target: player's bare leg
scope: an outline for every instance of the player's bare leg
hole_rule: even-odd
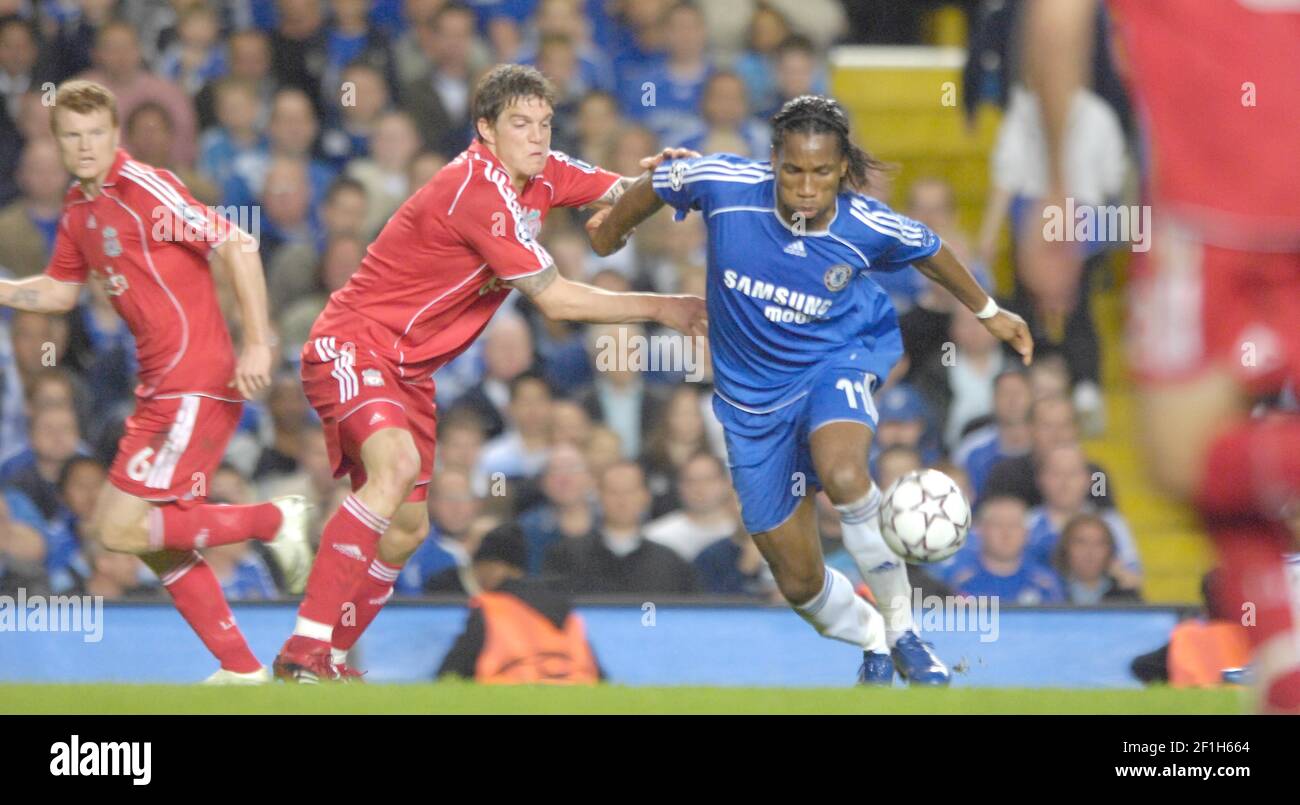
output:
[[[363,441],[359,453],[367,477],[362,487],[349,496],[325,526],[319,550],[308,581],[293,634],[283,647],[274,664],[275,675],[286,680],[311,682],[334,678],[331,650],[335,625],[344,614],[344,608],[374,562],[380,540],[419,479],[421,458],[411,433],[404,428],[392,427],[373,432]]]
[[[259,684],[271,680],[268,672],[253,655],[236,623],[217,579],[196,549],[192,535],[189,542],[167,538],[177,519],[167,516],[175,512],[182,514],[181,522],[212,509],[229,508],[237,511],[221,525],[224,529],[219,536],[239,537],[237,529],[247,520],[276,513],[276,522],[264,525],[279,546],[277,557],[290,580],[294,571],[304,579],[311,557],[307,534],[305,501],[285,499],[274,504],[260,504],[270,512],[251,507],[217,507],[200,504],[183,511],[173,504],[157,504],[134,496],[106,482],[101,490],[92,519],[91,533],[102,546],[110,550],[135,554],[155,572],[173,599],[175,606],[212,654],[221,662],[221,668],[206,681],[210,684]],[[241,539],[255,538],[261,535],[244,532]]]
[[[1152,477],[1165,494],[1186,502],[1194,501],[1211,444],[1217,432],[1206,423],[1228,423],[1248,416],[1250,408],[1248,400],[1235,380],[1225,371],[1211,371],[1191,381],[1143,388],[1138,393],[1140,430]]]
[[[811,498],[803,497],[788,519],[773,529],[753,535],[754,542],[770,566],[779,589],[791,607],[823,636],[856,645],[864,651],[864,662],[859,681],[888,685],[893,681],[893,666],[887,651],[884,620],[880,613],[854,591],[852,584],[844,575],[825,565],[817,533],[814,504]]]
[[[429,532],[429,517],[427,503],[424,499],[402,503],[380,541],[376,557],[350,598],[334,628],[332,643],[332,663],[342,679],[357,678],[360,674],[348,667],[346,660],[349,652],[392,595],[395,582],[402,568],[427,537]]]
[[[1241,386],[1225,371],[1219,369],[1185,382],[1143,389],[1140,394],[1140,419],[1153,476],[1167,494],[1197,505],[1217,546],[1225,588],[1221,592],[1233,609],[1250,604],[1257,620],[1248,630],[1254,648],[1256,675],[1265,709],[1300,710],[1300,645],[1293,620],[1282,555],[1290,548],[1290,534],[1278,518],[1283,503],[1296,498],[1300,470],[1300,416],[1284,415],[1262,420],[1249,418],[1249,400]]]
[[[148,519],[154,504],[122,491],[110,483],[105,483],[101,489],[92,517],[91,532],[101,545],[110,550],[140,555],[158,551],[149,547]]]
[[[302,496],[285,496],[265,503],[238,505],[156,503],[134,496],[107,482],[97,500],[93,529],[100,543],[109,550],[139,555],[166,550],[184,552],[254,539],[265,543],[278,563],[290,592],[300,592],[311,566],[312,554],[308,531],[309,505]]]
[[[948,670],[915,634],[912,607],[912,590],[906,565],[885,543],[880,530],[878,515],[882,494],[868,474],[867,464],[873,433],[865,423],[851,421],[828,422],[812,432],[809,439],[814,467],[824,489],[840,515],[844,545],[854,560],[885,619],[887,641],[900,674],[913,683],[944,685],[950,680]]]
[[[887,636],[892,647],[900,635],[912,629],[911,589],[905,564],[885,543],[877,525],[881,493],[868,474],[867,461],[873,434],[869,427],[862,423],[842,421],[828,423],[814,431],[809,438],[813,463],[824,490],[840,514],[845,548],[852,555],[880,610],[886,619]]]
[[[193,550],[128,550],[137,555],[158,577],[182,616],[222,666],[216,674],[251,682],[268,678],[266,671],[254,655],[236,624],[219,582],[199,553]],[[106,483],[100,493],[90,531],[98,542],[108,549],[121,551],[125,547],[138,547],[142,537],[147,545],[147,518],[154,505],[126,493]]]

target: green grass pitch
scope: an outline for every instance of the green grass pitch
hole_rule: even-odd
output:
[[[872,690],[852,688],[807,689],[601,686],[594,688],[531,687],[491,687],[447,682],[432,684],[373,684],[224,688],[172,685],[46,685],[0,684],[0,714],[810,714],[1236,714],[1250,709],[1242,691],[1169,689],[1123,690],[994,689],[982,688]]]

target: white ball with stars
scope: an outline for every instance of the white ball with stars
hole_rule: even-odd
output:
[[[955,554],[964,545],[971,523],[970,506],[956,483],[944,473],[931,469],[911,471],[898,479],[885,492],[880,509],[880,523],[883,537],[890,549],[910,563],[928,563],[941,561]]]

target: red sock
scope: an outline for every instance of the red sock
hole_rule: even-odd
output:
[[[149,535],[151,546],[156,549],[192,550],[251,540],[269,541],[275,536],[284,517],[275,505],[269,502],[249,505],[231,505],[201,504],[186,508],[174,505],[152,507],[149,517]]]
[[[251,651],[234,618],[215,575],[202,558],[195,552],[192,557],[162,576],[162,583],[172,597],[177,609],[209,650],[219,661],[223,669],[240,673],[251,673],[262,667]]]
[[[1300,417],[1293,414],[1271,414],[1265,417],[1242,420],[1214,440],[1206,458],[1206,473],[1198,492],[1196,503],[1207,516],[1231,518],[1260,516],[1271,519],[1278,517],[1286,504],[1300,497]]]
[[[352,611],[344,611],[333,631],[332,648],[346,652],[352,648],[392,595],[395,582],[402,569],[402,565],[392,565],[376,558],[363,578],[357,586],[349,600],[355,606]]]
[[[330,646],[334,626],[343,614],[343,608],[364,577],[375,556],[379,539],[387,528],[390,521],[372,512],[353,494],[347,498],[324,528],[320,547],[308,580],[292,642],[305,649],[316,650]]]

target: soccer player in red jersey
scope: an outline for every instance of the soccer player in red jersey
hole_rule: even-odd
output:
[[[217,579],[196,549],[252,539],[268,542],[291,587],[302,584],[311,564],[305,501],[299,497],[241,506],[204,504],[208,479],[215,472],[240,419],[243,397],[250,398],[269,385],[273,356],[262,267],[253,238],[197,202],[174,174],[137,162],[120,147],[116,100],[108,89],[88,81],[68,81],[57,90],[51,124],[65,168],[77,179],[67,193],[50,264],[43,275],[20,281],[0,281],[0,305],[46,314],[72,310],[92,273],[136,338],[139,366],[138,399],[97,504],[91,531],[107,549],[136,554],[159,576],[179,611],[222,666],[208,681],[214,684],[249,684],[270,681],[270,675],[252,653],[236,624]],[[244,348],[238,361],[219,306],[210,268],[211,259],[227,266],[242,309]]]
[[[1300,500],[1300,415],[1276,412],[1252,418],[1253,400],[1300,383],[1300,167],[1293,142],[1300,127],[1300,0],[1109,0],[1110,9],[1151,159],[1144,189],[1153,214],[1150,252],[1136,255],[1130,290],[1130,346],[1140,389],[1140,419],[1156,480],[1171,494],[1196,506],[1219,550],[1223,581],[1221,605],[1241,611],[1254,649],[1254,672],[1264,711],[1300,712],[1300,650],[1282,557],[1292,541],[1283,519]],[[1072,100],[1088,64],[1097,11],[1096,0],[1040,0],[1031,7],[1027,30],[1029,72],[1042,99],[1055,201],[1066,197],[1062,149]],[[1066,243],[1040,243],[1033,271],[1049,295],[1069,295],[1079,275],[1078,257]]]
[[[302,355],[303,388],[322,419],[336,475],[350,474],[353,492],[326,525],[293,633],[274,664],[276,676],[291,680],[314,681],[351,675],[344,662],[348,650],[382,607],[402,566],[429,533],[425,491],[433,469],[436,422],[432,373],[469,347],[513,288],[520,289],[551,319],[610,323],[655,321],[690,335],[704,335],[706,310],[700,297],[610,293],[562,278],[536,236],[550,208],[612,204],[631,181],[550,150],[553,88],[537,70],[517,65],[499,65],[481,79],[473,99],[476,141],[414,194],[394,214],[369,249],[358,272],[331,299],[314,326]],[[646,168],[680,152],[670,150],[642,162]]]

